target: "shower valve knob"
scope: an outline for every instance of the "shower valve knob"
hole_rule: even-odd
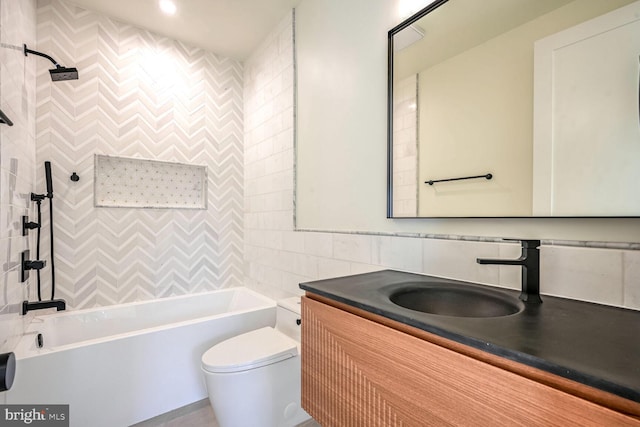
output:
[[[24,269],[27,270],[39,270],[45,267],[46,263],[46,261],[42,260],[27,260],[25,261],[24,262]]]
[[[27,236],[29,230],[36,229],[40,228],[40,224],[35,222],[32,222],[28,221],[28,216],[22,216],[22,234],[23,236]]]
[[[29,258],[30,250],[26,250],[21,253],[21,282],[25,282],[29,277],[29,270],[39,270],[45,267],[47,261],[41,260],[30,260]]]

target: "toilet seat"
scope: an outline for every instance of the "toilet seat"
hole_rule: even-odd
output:
[[[271,327],[266,327],[233,337],[211,347],[202,357],[202,366],[204,370],[213,373],[226,373],[246,371],[268,365],[297,356],[298,352],[297,342]]]

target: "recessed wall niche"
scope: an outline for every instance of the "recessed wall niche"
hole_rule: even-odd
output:
[[[167,209],[207,209],[207,166],[133,158],[129,158],[101,155],[95,155],[94,203],[96,207],[162,208]]]

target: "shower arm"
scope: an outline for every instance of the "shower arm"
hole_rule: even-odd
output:
[[[52,57],[46,54],[33,50],[29,49],[26,44],[23,44],[24,56],[28,56],[29,53],[32,54],[43,57],[51,61],[56,67],[57,68],[62,68],[62,66],[55,61]]]

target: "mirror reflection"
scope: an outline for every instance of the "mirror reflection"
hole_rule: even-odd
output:
[[[419,217],[640,216],[640,125],[639,121],[640,37],[640,1],[622,0],[452,0],[435,2],[420,14],[390,32],[390,107],[389,217]]]

